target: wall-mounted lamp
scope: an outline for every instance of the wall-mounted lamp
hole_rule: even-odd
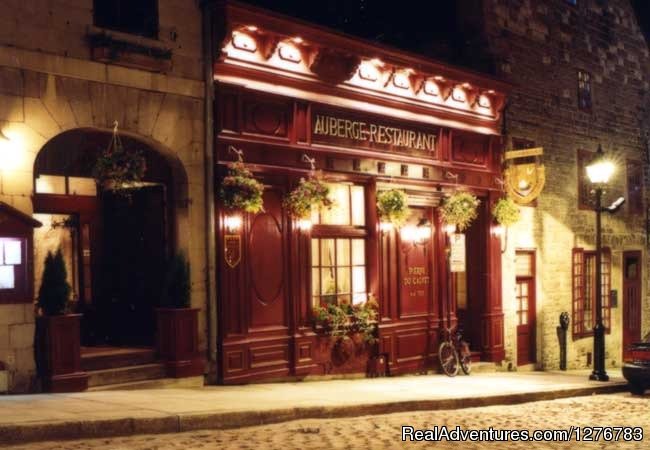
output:
[[[311,230],[313,225],[311,219],[298,219],[296,224],[298,229],[305,232]]]
[[[242,219],[240,215],[234,214],[229,214],[224,219],[224,225],[228,233],[237,233],[241,229],[242,223]]]
[[[381,232],[383,233],[387,233],[391,231],[394,228],[393,223],[389,222],[380,222],[379,227]]]
[[[498,224],[491,227],[491,234],[494,236],[499,238],[501,242],[501,254],[505,253],[507,246],[507,239],[508,237],[507,228],[502,225]]]
[[[403,240],[418,244],[426,242],[430,238],[432,231],[432,226],[430,220],[426,218],[421,218],[418,223],[417,226],[409,225],[401,228],[400,233]]]
[[[455,233],[456,231],[456,225],[454,224],[447,224],[445,225],[444,226],[444,231],[447,235],[451,235]]]

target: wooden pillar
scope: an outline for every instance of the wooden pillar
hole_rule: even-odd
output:
[[[484,307],[482,314],[482,360],[488,361],[499,362],[505,358],[504,341],[504,317],[502,305],[502,283],[501,260],[501,239],[491,232],[492,223],[490,210],[500,196],[498,192],[490,192],[488,198],[483,207],[487,209],[482,212],[486,215],[484,234],[486,238],[486,264],[485,279],[486,293]]]

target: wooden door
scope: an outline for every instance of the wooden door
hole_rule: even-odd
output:
[[[516,255],[516,302],[517,344],[517,365],[523,365],[536,362],[536,317],[535,294],[535,253],[532,251],[518,251]]]
[[[631,343],[638,342],[641,338],[641,282],[642,276],[641,272],[642,268],[640,251],[626,251],[623,255],[623,356],[625,360],[629,355],[628,348]]]

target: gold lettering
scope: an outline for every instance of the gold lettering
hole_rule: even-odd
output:
[[[325,134],[323,128],[323,116],[317,114],[316,118],[316,122],[314,128],[314,134]]]
[[[328,117],[329,120],[328,121],[329,124],[328,135],[335,136],[336,124],[336,118],[332,117]]]
[[[352,127],[354,122],[350,121],[351,120],[346,120],[345,123],[345,136],[346,138],[350,138],[352,135]]]
[[[370,142],[377,142],[376,138],[377,132],[377,126],[373,124],[370,124]]]

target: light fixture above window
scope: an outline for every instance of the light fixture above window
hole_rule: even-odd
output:
[[[300,50],[296,46],[288,42],[284,42],[280,44],[278,52],[279,56],[282,60],[288,61],[294,63],[299,63],[302,59]]]
[[[423,89],[425,94],[433,96],[439,96],[440,94],[440,89],[439,84],[432,80],[426,80],[424,84],[424,88]]]
[[[461,102],[466,102],[467,100],[467,94],[465,89],[461,86],[455,86],[452,91],[452,98],[454,101]]]
[[[233,36],[232,45],[237,49],[253,53],[257,51],[257,43],[254,37],[246,33],[239,31],[234,31]]]

